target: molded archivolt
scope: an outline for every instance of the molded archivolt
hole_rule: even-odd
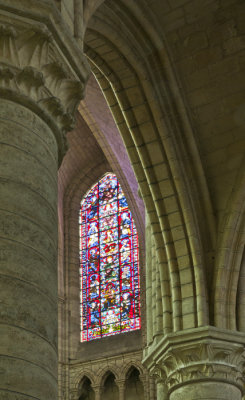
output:
[[[132,371],[136,370],[137,380],[141,382],[145,392],[145,399],[155,399],[155,387],[154,380],[143,366],[141,362],[142,358],[142,350],[134,352],[128,352],[115,356],[91,360],[81,363],[75,363],[70,366],[71,370],[70,375],[70,389],[73,393],[77,393],[82,381],[85,376],[89,378],[92,387],[100,399],[99,393],[101,393],[105,382],[109,374],[113,374],[115,378],[115,382],[118,387],[121,394],[125,392],[128,377]]]
[[[59,250],[60,254],[59,264],[60,268],[59,275],[59,293],[60,298],[59,307],[60,318],[59,337],[59,360],[64,363],[68,362],[68,358],[74,359],[78,357],[80,338],[80,326],[79,277],[79,242],[78,217],[81,199],[86,193],[106,172],[111,170],[110,166],[102,153],[93,158],[93,153],[86,159],[89,150],[83,151],[83,142],[78,140],[79,134],[75,132],[69,134],[69,139],[71,144],[67,156],[69,156],[67,160],[62,166],[60,172],[60,192],[64,194],[64,205],[61,197],[59,206],[60,220],[64,218],[63,229],[61,224],[61,229],[60,236],[64,238],[64,248]],[[62,394],[62,382],[67,381],[70,372],[60,364],[60,380],[61,384],[60,391]],[[141,276],[142,299],[144,298],[144,257],[140,258]],[[135,204],[132,193],[127,191],[127,186],[123,185],[123,189],[130,204]],[[131,209],[135,218],[136,227],[141,226],[141,221],[138,220],[136,210],[134,205]],[[144,255],[144,244],[140,237],[140,254]],[[78,166],[72,171],[69,167],[70,163],[74,163]],[[142,319],[142,333],[144,338],[145,324],[144,319]],[[81,138],[83,138],[85,132],[81,131]],[[89,142],[89,139],[85,136],[84,140]],[[142,307],[144,307],[144,303],[142,300]],[[78,165],[83,164],[81,168]],[[80,154],[80,158],[76,156]]]
[[[79,340],[79,287],[77,283],[76,276],[79,270],[79,263],[78,256],[79,252],[78,229],[78,215],[81,198],[93,184],[111,168],[100,146],[87,126],[81,116],[78,115],[76,129],[68,134],[69,149],[64,159],[61,167],[59,171],[59,202],[58,206],[59,222],[59,287],[60,309],[61,314],[59,331],[62,337],[60,344],[61,351],[64,355],[64,350],[69,348],[71,352],[70,356],[75,354]],[[136,191],[130,191],[131,187],[137,187],[137,183],[134,176],[135,183],[133,182],[132,173],[128,174],[131,178],[130,182],[126,182],[128,177],[123,175],[122,170],[119,166],[122,162],[127,172],[131,167],[129,161],[122,152],[121,154],[123,160],[118,159],[120,155],[116,154],[117,163],[114,156],[113,172],[117,175],[125,193],[131,210],[134,216],[138,231],[140,232],[140,264],[143,269],[144,263],[144,241],[142,221],[143,217],[141,211],[138,207],[138,195]],[[65,315],[70,311],[70,317],[69,322]],[[118,131],[113,133],[117,144],[116,135],[119,135]],[[144,287],[144,275],[142,274],[142,287]],[[71,332],[68,336],[68,324],[70,327]]]
[[[66,265],[64,282],[66,282],[65,291],[66,297],[67,299],[66,306],[70,313],[69,324],[70,333],[65,340],[68,345],[69,341],[70,356],[74,357],[78,349],[77,347],[80,340],[80,322],[79,299],[79,293],[80,289],[79,284],[79,246],[78,223],[78,217],[81,199],[90,188],[108,171],[109,167],[106,161],[104,161],[87,169],[82,171],[80,175],[76,176],[68,188],[65,196],[64,211],[64,229],[66,233],[67,231],[65,245],[65,267]],[[143,273],[144,259],[140,256],[140,268],[142,294],[141,298],[144,299],[144,277]],[[145,325],[144,318],[142,318],[142,326],[143,334],[144,336]],[[143,246],[142,242],[139,242],[139,254],[141,253],[141,249]],[[144,301],[142,301],[142,307],[144,307]],[[136,227],[138,221],[135,219]]]
[[[226,208],[224,212],[224,217],[220,226],[217,244],[217,256],[213,290],[214,296],[213,305],[214,303],[214,321],[216,326],[225,329],[245,331],[244,318],[244,309],[245,297],[243,289],[244,277],[244,256],[245,234],[245,158],[236,180],[233,191]]]
[[[74,389],[79,395],[79,393],[84,381],[87,379],[91,382],[91,386],[94,386],[95,382],[94,377],[90,370],[83,368],[82,376],[80,372],[74,375],[76,376],[73,377],[74,383]]]
[[[85,50],[91,63],[92,69],[102,89],[116,121],[126,146],[139,183],[148,214],[155,245],[159,274],[162,274],[161,296],[163,300],[163,312],[172,316],[170,327],[161,326],[162,332],[176,331],[187,328],[208,324],[209,318],[207,291],[205,276],[205,260],[202,242],[203,235],[209,231],[209,237],[212,243],[213,231],[212,211],[209,201],[209,197],[201,168],[196,168],[197,176],[193,175],[193,162],[195,166],[200,162],[190,128],[183,110],[177,114],[175,107],[179,106],[173,97],[169,83],[177,89],[177,85],[170,71],[163,70],[163,57],[152,44],[151,36],[144,33],[141,24],[128,9],[126,14],[123,2],[106,1],[97,11],[89,24],[85,38]],[[197,184],[201,189],[203,200],[197,199]],[[188,138],[190,145],[186,146],[187,141],[183,140],[185,134]],[[164,63],[169,65],[165,52]],[[147,48],[149,49],[148,57],[144,56]],[[164,72],[169,75],[163,81]],[[171,303],[166,299],[171,295]],[[120,22],[115,15],[120,15]],[[205,211],[208,217],[204,218]],[[130,40],[124,41],[129,36]]]
[[[161,1],[161,12],[163,16],[166,9],[166,23],[159,27],[156,1],[150,10],[148,1],[135,2],[128,0],[106,0],[96,11],[89,22],[85,38],[85,49],[91,64],[92,70],[104,93],[125,143],[137,176],[148,214],[149,228],[153,237],[151,255],[158,260],[151,265],[150,280],[154,274],[163,274],[161,292],[163,313],[162,333],[209,324],[228,329],[241,329],[236,307],[241,300],[241,285],[237,294],[241,262],[244,243],[242,215],[245,211],[232,200],[227,200],[230,192],[239,197],[239,186],[230,184],[229,190],[211,187],[218,180],[212,164],[215,153],[198,156],[198,147],[202,150],[202,143],[197,143],[194,135],[202,142],[207,135],[198,113],[199,109],[197,91],[192,92],[195,82],[186,70],[196,68],[194,58],[190,61],[189,39],[193,38],[195,30],[188,37],[184,22],[179,30],[171,27],[178,21],[170,20],[174,13],[181,10],[168,2]],[[233,112],[241,100],[240,96],[230,115],[233,129],[225,134],[240,137],[242,132],[234,124],[236,117]],[[227,6],[213,2],[215,19],[228,10]],[[224,149],[223,158],[237,165],[242,156],[238,150],[238,160],[228,157]],[[186,18],[192,18],[191,4],[185,8]],[[209,27],[202,14],[204,10],[200,1],[200,20]],[[185,46],[180,45],[181,32],[186,34]],[[227,103],[233,108],[229,90],[226,94]],[[233,168],[232,177],[243,165],[242,161],[237,168]],[[199,69],[208,65],[198,59]],[[210,200],[209,188],[213,190],[213,205]],[[189,120],[188,107],[192,111],[193,121]],[[180,81],[187,75],[191,82]],[[186,53],[176,48],[188,47]],[[197,46],[193,55],[203,50]],[[238,147],[240,141],[235,139],[232,143]],[[224,79],[226,72],[220,69],[220,74]],[[172,65],[168,53],[175,59]],[[240,178],[240,188],[245,187]],[[215,61],[210,60],[211,69]],[[229,203],[223,207],[224,199]],[[214,133],[216,125],[211,124]],[[206,85],[211,84],[207,77]],[[203,52],[212,50],[208,47]],[[225,40],[221,38],[222,46]],[[192,94],[196,96],[194,102]]]
[[[139,377],[143,384],[145,377],[145,371],[143,371],[142,364],[133,362],[135,363],[128,363],[126,366],[122,365],[118,367],[110,365],[110,367],[106,366],[99,371],[99,373],[94,374],[90,371],[84,369],[83,372],[82,379],[80,373],[76,377],[76,382],[75,386],[78,392],[82,386],[84,381],[88,378],[91,383],[91,387],[98,387],[103,388],[108,377],[112,374],[115,379],[115,383],[120,382],[124,382],[124,388],[126,385],[127,381],[130,376],[132,372],[137,371],[139,375]]]
[[[239,331],[245,332],[245,318],[244,314],[245,300],[245,247],[244,247],[240,270],[238,285],[237,294],[237,319],[236,317],[237,323],[237,327]]]
[[[82,379],[79,385],[78,392],[78,400],[95,400],[95,395],[92,385],[91,379],[90,379],[85,375]]]
[[[123,366],[122,370],[122,374],[126,379],[130,374],[130,373],[133,369],[137,369],[139,372],[139,374],[143,376],[144,372],[143,371],[142,363],[134,361],[136,362],[130,362]]]
[[[144,400],[145,397],[144,392],[144,386],[142,381],[141,380],[140,373],[138,369],[134,367],[131,367],[127,374],[127,376],[125,384],[125,391],[124,396],[126,400]]]
[[[119,389],[116,383],[114,374],[109,372],[105,378],[103,386],[101,390],[100,397],[101,400],[119,400]]]
[[[90,372],[91,371],[85,371],[87,370],[83,371],[84,375],[80,380],[78,387],[81,387],[82,386],[84,381],[88,379],[91,383],[93,386],[94,382],[94,378]]]
[[[118,379],[119,375],[119,371],[114,370],[116,369],[110,368],[108,371],[108,368],[104,368],[99,375],[100,377],[100,386],[103,387],[105,386],[105,383],[108,378],[108,377],[112,376],[115,378],[113,379]]]
[[[127,151],[119,132],[110,110],[107,104],[104,96],[94,76],[92,74],[86,88],[86,101],[80,102],[79,110],[102,150],[112,169],[119,178],[120,176],[120,182],[128,193],[133,193],[129,198],[130,209],[134,210],[134,214],[137,215],[138,223],[138,233],[144,242],[144,234],[145,223],[144,219],[145,213],[144,203],[138,192],[139,187],[127,154]]]

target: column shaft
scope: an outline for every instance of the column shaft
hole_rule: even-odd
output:
[[[228,384],[224,382],[198,382],[186,385],[175,390],[170,396],[170,400],[214,400],[212,399],[219,400],[241,400],[241,391],[236,387],[232,385]]]
[[[165,382],[159,381],[158,381],[156,385],[157,387],[157,400],[168,400],[169,396],[168,398],[168,392],[167,388],[164,383]]]
[[[0,376],[0,397],[9,400],[20,400],[31,399],[54,400],[57,396],[57,210],[57,145],[53,134],[50,129],[40,118],[27,108],[7,100],[0,99],[0,223],[1,229],[0,274]]]
[[[56,400],[58,395],[57,384],[57,210],[57,169],[66,151],[66,132],[72,130],[75,120],[75,112],[84,92],[84,87],[90,70],[79,48],[67,29],[61,15],[57,10],[54,2],[43,0],[10,0],[0,0],[0,206],[0,399],[9,400]]]
[[[119,400],[124,400],[125,396],[125,381],[123,384],[119,385],[118,384],[119,392]]]

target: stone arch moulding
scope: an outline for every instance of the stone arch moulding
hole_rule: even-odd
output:
[[[125,392],[127,388],[127,383],[129,383],[131,377],[132,371],[133,373],[135,369],[139,375],[138,376],[139,381],[142,388],[143,392],[145,392],[144,397],[146,394],[148,389],[147,384],[149,384],[149,380],[147,383],[147,377],[142,372],[142,368],[139,367],[132,364],[130,368],[128,369],[124,379],[124,388]]]
[[[64,198],[65,199],[64,203],[65,229],[66,232],[69,232],[69,218],[72,217],[78,216],[80,205],[81,200],[91,188],[95,184],[107,173],[111,172],[114,173],[111,169],[110,165],[105,161],[101,163],[91,166],[85,171],[83,170],[79,175],[75,176],[71,183],[68,187],[65,193]],[[130,193],[127,187],[121,184],[120,177],[116,174],[120,184],[122,187],[128,201],[130,209],[133,215],[138,232],[141,226],[141,222],[137,213],[136,205],[130,199]],[[144,237],[141,235],[139,235],[140,261],[140,265],[143,266],[144,264]],[[134,205],[132,208],[130,204]]]
[[[131,210],[135,210],[135,215],[138,209],[138,214],[137,218],[139,219],[138,230],[138,234],[142,236],[144,241],[144,230],[145,226],[144,215],[144,206],[143,201],[139,193],[139,187],[123,141],[115,122],[110,109],[107,104],[104,96],[93,74],[92,73],[86,88],[86,101],[80,102],[79,110],[102,150],[112,169],[119,179],[121,185],[125,193],[133,193],[128,198],[129,205]]]
[[[79,395],[79,389],[82,382],[87,378],[90,380],[91,384],[91,386],[94,385],[95,380],[93,375],[90,370],[84,369],[81,371],[79,370],[75,375],[73,378],[73,389],[72,391],[74,395],[74,400],[77,400]]]
[[[151,219],[155,224],[158,234],[155,235],[159,249],[165,247],[167,254],[170,279],[178,278],[182,287],[182,273],[183,265],[179,265],[186,258],[186,265],[190,270],[191,279],[189,283],[192,288],[192,301],[188,299],[188,323],[190,327],[190,312],[192,316],[192,326],[207,324],[209,319],[207,306],[208,300],[205,278],[205,262],[203,256],[203,249],[200,243],[201,232],[197,222],[197,214],[201,212],[195,196],[195,188],[190,188],[183,175],[181,168],[185,171],[188,157],[174,154],[176,150],[175,139],[172,134],[165,140],[159,137],[158,128],[155,119],[150,110],[146,111],[151,115],[148,132],[150,137],[149,129],[153,129],[153,136],[158,136],[157,142],[160,148],[159,161],[166,173],[165,179],[159,183],[157,169],[151,168],[152,143],[145,143],[144,132],[137,122],[134,106],[130,93],[124,88],[124,84],[117,74],[108,65],[105,59],[91,48],[89,38],[85,48],[95,74],[102,88],[106,88],[105,94],[113,112],[112,104],[117,104],[119,110],[114,116],[118,121],[118,126],[131,156],[140,185],[142,194]],[[178,330],[186,326],[186,299],[182,297],[182,293],[177,292],[172,281],[171,289],[175,299],[180,301],[174,302],[181,307],[177,310],[174,304],[173,317],[173,330]],[[167,188],[172,192],[175,203],[174,216],[166,197]],[[128,71],[136,81],[137,87],[138,77],[143,74],[129,66]],[[142,86],[138,86],[139,91],[143,96],[142,104],[147,104],[146,100],[149,95]],[[92,36],[96,37],[96,33],[88,30],[92,42]],[[125,64],[124,56],[119,54],[117,59],[121,58]],[[99,37],[108,43],[108,38]],[[178,230],[174,227],[177,218]],[[109,87],[113,88],[113,93],[110,93]],[[171,217],[176,217],[174,224]],[[150,187],[150,194],[147,187],[147,183]],[[168,154],[166,158],[165,149]],[[182,158],[186,158],[185,163]],[[178,160],[183,160],[181,164]],[[110,46],[115,49],[114,45]]]
[[[95,379],[91,371],[85,370],[83,370],[82,374],[82,378],[80,373],[79,373],[74,381],[75,383],[75,387],[78,391],[80,385],[87,379],[89,379],[91,383],[91,385],[93,385],[95,381]]]
[[[98,375],[97,381],[101,387],[103,387],[107,378],[111,375],[113,375],[115,378],[115,384],[119,376],[119,369],[117,369],[114,367],[110,366],[109,368],[107,367],[104,368]]]
[[[65,289],[66,303],[66,309],[70,316],[70,334],[66,336],[66,342],[69,343],[70,353],[69,357],[73,358],[78,356],[80,339],[79,340],[80,330],[79,293],[79,241],[78,218],[81,200],[86,193],[90,190],[93,185],[97,183],[104,174],[112,170],[105,159],[98,166],[96,162],[91,166],[79,174],[75,175],[65,192],[64,199],[64,227],[65,237],[64,272],[66,285]],[[139,236],[139,252],[141,288],[141,308],[144,301],[144,244]],[[137,220],[137,214],[131,209],[137,229],[141,222]],[[72,279],[72,287],[69,282],[72,269],[72,276],[77,275],[77,284]],[[145,329],[144,316],[142,319],[142,333]],[[123,188],[125,194],[128,198],[129,193]]]
[[[238,284],[237,295],[236,304],[237,302],[237,315],[236,317],[238,331],[245,332],[245,318],[244,314],[245,294],[244,287],[245,287],[244,283],[245,275],[245,248],[244,246],[243,254],[241,262],[241,266],[240,271]]]
[[[108,1],[95,12],[91,25],[88,26],[88,34],[100,43],[102,48],[106,46],[108,51],[110,47],[110,60],[113,52],[118,68],[115,69],[112,62],[107,60],[100,51],[100,46],[97,46],[95,52],[95,60],[92,55],[92,61],[103,74],[110,82],[116,93],[125,87],[124,82],[130,82],[131,86],[137,81],[129,77],[119,63],[120,59],[125,61],[128,60],[132,70],[140,81],[147,98],[151,100],[157,99],[164,110],[167,106],[171,109],[171,104],[165,104],[159,96],[160,92],[159,83],[165,85],[162,92],[166,97],[168,102],[172,102],[178,111],[174,113],[172,122],[176,139],[180,141],[180,146],[181,150],[185,150],[180,139],[183,134],[188,136],[192,151],[191,157],[199,174],[198,179],[202,182],[201,191],[206,192],[202,197],[205,201],[204,207],[208,212],[205,213],[210,229],[210,233],[214,242],[215,236],[215,230],[212,209],[206,183],[189,120],[187,114],[183,111],[182,96],[179,83],[167,51],[167,45],[151,23],[154,19],[154,15],[148,5],[142,1],[140,8],[137,3],[129,1],[118,1],[115,5],[112,1]],[[189,169],[187,160],[184,153],[179,159],[184,161],[181,166],[184,170]],[[90,51],[94,49],[85,36],[85,48],[87,45],[88,56],[90,59]],[[121,35],[121,30],[125,30],[125,36],[126,38],[129,34],[133,44],[130,48],[130,41],[124,42],[124,35]],[[120,89],[120,83],[115,74],[116,69],[118,69],[123,76]],[[169,152],[169,160],[171,160],[171,148],[166,141],[166,152]],[[181,135],[178,137],[177,127],[173,125],[181,125]],[[149,20],[144,17],[142,10],[148,12]],[[157,108],[153,107],[151,110],[153,117]],[[120,15],[120,20],[115,18],[115,14]],[[145,55],[145,46],[147,49],[148,59]],[[155,94],[151,93],[154,86]],[[101,16],[107,16],[103,20]],[[133,28],[131,33],[129,28]],[[158,86],[153,84],[158,82]],[[174,144],[174,135],[172,142]],[[159,91],[155,90],[159,87]],[[145,58],[142,58],[143,53]],[[166,115],[166,122],[168,118]]]
[[[217,257],[215,267],[215,272],[213,284],[214,302],[214,322],[217,327],[232,330],[239,330],[239,322],[242,318],[239,301],[242,301],[243,295],[241,298],[237,297],[239,281],[242,265],[242,259],[245,241],[245,176],[245,159],[243,159],[231,196],[228,202],[220,228],[217,244]]]
[[[142,364],[140,362],[136,362],[135,360],[131,362],[126,364],[123,368],[122,371],[121,378],[127,379],[130,373],[134,368],[138,370],[141,377],[144,373],[143,372]]]

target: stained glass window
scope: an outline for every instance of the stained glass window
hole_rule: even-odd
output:
[[[109,172],[94,186],[90,190],[81,202],[79,218],[80,246],[80,298],[81,328],[81,341],[88,341],[124,332],[140,329],[139,265],[138,244],[138,236],[135,224],[125,196],[116,176]]]

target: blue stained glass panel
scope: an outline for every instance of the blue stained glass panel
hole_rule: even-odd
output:
[[[93,186],[81,202],[79,218],[80,252],[80,285],[81,341],[88,341],[140,328],[139,271],[138,240],[137,231],[125,196],[116,176],[110,173],[104,176],[97,184]]]

